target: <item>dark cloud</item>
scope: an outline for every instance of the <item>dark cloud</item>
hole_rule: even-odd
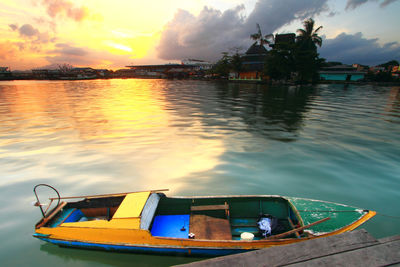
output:
[[[290,23],[295,20],[303,20],[312,17],[321,13],[330,11],[327,4],[327,1],[321,0],[292,0],[288,1],[276,0],[258,0],[254,9],[246,21],[246,35],[250,32],[254,31],[256,23],[258,23],[262,26],[265,33],[271,33],[273,32],[282,26]]]
[[[68,44],[63,43],[59,43],[55,45],[56,47],[56,49],[50,52],[62,55],[71,56],[84,56],[88,54],[87,50],[83,48],[78,47],[74,47]]]
[[[39,31],[31,25],[29,24],[25,24],[18,29],[18,30],[21,36],[28,37],[33,37],[38,35],[39,33]]]
[[[50,17],[54,18],[58,16],[63,16],[67,17],[76,21],[80,21],[85,19],[89,14],[89,12],[87,8],[82,6],[83,7],[77,7],[71,2],[67,0],[42,0],[42,4],[46,7],[47,13]]]
[[[327,0],[292,0],[288,1],[274,0],[258,0],[253,10],[248,17],[243,16],[244,6],[242,5],[222,12],[212,8],[205,7],[197,17],[184,10],[178,10],[173,19],[164,27],[158,47],[158,55],[161,59],[170,60],[180,60],[186,58],[197,58],[209,60],[214,60],[220,57],[221,53],[230,48],[237,47],[248,47],[251,42],[249,38],[250,34],[256,32],[256,23],[260,24],[264,34],[272,33],[282,26],[298,19],[303,19],[317,15],[323,12],[328,12]]]
[[[377,0],[348,0],[346,5],[346,9],[354,9],[368,2],[375,1],[373,2],[377,2]],[[384,7],[394,2],[399,1],[397,0],[382,0],[380,4],[381,7]]]
[[[46,44],[55,42],[57,39],[47,32],[41,32],[36,28],[30,24],[25,24],[20,27],[16,23],[12,24],[8,24],[11,30],[18,33],[22,40],[18,42],[9,42],[10,49],[13,51],[27,51],[31,53],[38,53],[42,52]]]
[[[115,55],[110,53],[106,51],[102,51],[74,46],[73,44],[59,43],[54,46],[57,48],[47,52],[50,55],[45,58],[49,63],[49,65],[60,65],[65,63],[70,64],[74,66],[92,66],[90,67],[101,66],[107,68],[119,68],[128,65],[129,59],[126,55]]]
[[[15,31],[19,28],[17,24],[9,24],[8,26],[14,31]]]
[[[384,7],[392,3],[398,1],[396,0],[385,0],[379,5],[382,7]]]
[[[58,43],[55,45],[55,49],[48,51],[49,56],[46,57],[46,60],[50,62],[50,64],[62,64],[66,63],[79,66],[84,65],[90,65],[94,62],[90,58],[90,54],[88,49],[74,46],[70,44],[64,43]]]
[[[158,48],[159,58],[171,60],[180,59],[190,57],[198,57],[209,60],[219,56],[221,52],[230,47],[238,45],[238,38],[242,37],[243,22],[240,13],[243,9],[243,5],[223,12],[210,8],[204,8],[197,17],[184,10],[179,10],[175,15],[174,19],[165,26]]]
[[[347,2],[346,9],[354,9],[363,4],[369,1],[367,0],[348,0]]]
[[[31,43],[32,44],[38,45],[51,42],[55,42],[56,38],[51,36],[48,32],[43,32],[41,33],[40,31],[30,24],[25,24],[20,27],[19,28],[17,24],[9,24],[9,27],[14,31],[18,31],[19,35],[24,38],[25,42],[24,48],[29,47]],[[22,50],[21,45],[19,45],[20,49],[21,50]]]
[[[327,39],[323,40],[323,45],[320,51],[320,55],[330,61],[338,61],[349,64],[356,63],[370,65],[376,65],[393,59],[400,60],[400,44],[397,42],[392,42],[380,45],[377,38],[370,39],[364,38],[361,32],[354,34],[350,34],[342,33],[333,39]]]

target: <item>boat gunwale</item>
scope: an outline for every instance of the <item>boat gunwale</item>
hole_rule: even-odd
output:
[[[298,238],[267,239],[253,240],[220,240],[198,239],[176,238],[172,237],[168,237],[152,236],[149,230],[140,229],[136,229],[114,228],[116,229],[130,231],[130,230],[135,231],[144,231],[149,233],[152,238],[164,240],[190,241],[196,241],[219,242],[232,242],[236,243],[240,242],[249,243],[262,243],[268,241],[272,241],[295,240],[299,240]],[[347,231],[350,231],[356,228],[373,217],[378,213],[374,211],[368,210],[368,212],[352,223],[340,228],[335,230],[331,232],[327,232],[322,234],[309,237],[301,237],[300,240],[303,240],[322,237],[336,234]],[[101,227],[97,228],[91,227],[81,227],[61,225],[60,224],[59,228],[63,228],[96,229],[100,229],[107,230],[110,228]],[[40,227],[43,228],[49,228],[47,227]]]
[[[350,224],[344,226],[333,231],[318,234],[317,232],[314,236],[306,236],[299,238],[262,239],[258,240],[220,240],[198,239],[177,238],[171,237],[166,237],[152,236],[149,230],[137,229],[115,228],[116,229],[128,231],[131,230],[138,231],[147,231],[150,235],[148,241],[152,239],[157,240],[188,242],[192,244],[196,244],[200,245],[204,242],[211,243],[219,243],[234,246],[246,245],[278,244],[284,242],[294,243],[298,241],[302,241],[317,238],[338,234],[355,229],[356,228],[376,215],[376,211],[365,210],[339,203],[304,198],[288,197],[277,195],[220,195],[216,196],[173,196],[167,198],[178,199],[212,199],[235,198],[274,198],[286,200],[289,206],[300,220],[301,224],[304,225],[303,219],[300,214],[295,205],[291,200],[294,199],[301,199],[309,201],[313,201],[327,203],[354,208],[354,212],[359,212],[361,216]],[[92,241],[81,241],[74,239],[64,239],[52,238],[50,233],[49,239],[77,242],[89,243],[122,245],[125,244],[132,246],[133,243],[103,243]],[[93,227],[83,227],[67,226],[60,225],[59,228],[66,228],[95,229],[100,229],[107,230],[110,228],[102,227],[95,228]],[[45,228],[49,228],[39,224],[43,221],[43,217],[38,223],[36,229]],[[56,208],[47,218],[55,215]],[[106,198],[115,196],[113,195],[109,195],[102,197]],[[191,245],[183,245],[186,247],[191,248]],[[61,202],[64,203],[72,203],[70,202]],[[208,246],[204,246],[205,248],[209,248]],[[198,247],[203,249],[203,246]],[[145,245],[152,246],[147,244]]]
[[[369,211],[353,223],[339,229],[319,235],[297,238],[266,239],[254,240],[219,240],[197,239],[176,238],[170,237],[158,237],[150,235],[150,239],[161,240],[182,241],[200,245],[202,243],[223,243],[227,245],[231,244],[236,246],[230,247],[214,247],[220,249],[227,248],[234,248],[239,245],[243,244],[250,245],[274,244],[281,243],[294,243],[302,241],[334,235],[339,234],[343,232],[350,231],[356,228],[376,215],[376,211]],[[77,239],[72,239],[52,238],[50,233],[47,239],[64,241],[67,242],[96,243],[95,244],[119,245],[130,246],[153,247],[175,247],[172,245],[163,244],[165,245],[150,244],[119,243],[107,242],[86,241]],[[203,248],[212,249],[213,247],[209,246],[202,246],[196,247],[189,245],[181,245],[176,246],[182,248]],[[66,227],[73,228],[77,228],[79,227],[67,226],[58,226],[62,228]],[[43,240],[43,236],[33,236]],[[139,230],[140,231],[145,231],[151,233],[147,230]],[[129,231],[130,229],[120,229]],[[100,229],[108,229],[106,228],[97,228]],[[247,249],[245,248],[236,248],[239,249]],[[86,228],[89,229],[94,229],[92,228]],[[133,229],[132,230],[138,231]]]
[[[241,248],[235,247],[207,246],[197,246],[199,247],[193,246],[171,245],[144,244],[122,243],[99,242],[94,242],[96,241],[91,242],[74,239],[69,240],[67,239],[53,238],[41,236],[33,236],[44,241],[46,241],[42,239],[46,239],[65,242],[76,242],[89,244],[106,245],[122,246],[131,247],[138,247],[159,248],[168,248],[189,249],[212,249],[210,250],[221,249],[221,250],[226,249],[249,250],[251,250],[254,248]],[[276,241],[283,241],[281,240],[273,240]]]
[[[298,242],[319,237],[321,236],[309,237],[304,237],[300,239],[296,238],[278,239],[271,239],[249,240],[219,240],[197,239],[186,239],[182,238],[162,237],[158,237],[150,236],[156,239],[178,241],[183,241],[188,242],[193,244],[196,243],[200,245],[200,243],[224,243],[228,245],[231,244],[235,246],[228,246],[224,247],[218,246],[197,246],[185,245],[157,244],[135,243],[127,243],[109,242],[87,241],[76,239],[72,239],[52,238],[50,233],[48,236],[35,236],[35,233],[33,236],[39,239],[43,239],[58,240],[68,242],[74,242],[89,243],[111,245],[138,246],[155,247],[168,247],[191,248],[216,248],[221,249],[228,248],[247,249],[245,248],[238,248],[239,244],[255,245],[282,243],[282,242],[287,243]]]
[[[201,199],[220,198],[255,198],[259,197],[266,198],[281,198],[286,200],[290,200],[286,198],[286,197],[278,195],[217,195],[213,196],[168,196],[168,198],[187,199]]]

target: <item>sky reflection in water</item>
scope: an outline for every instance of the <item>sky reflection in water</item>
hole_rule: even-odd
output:
[[[140,80],[94,80],[90,81],[26,81],[0,82],[0,193],[2,204],[0,208],[0,236],[9,242],[0,244],[0,257],[10,265],[26,265],[30,264],[92,266],[123,266],[128,260],[150,265],[166,265],[182,263],[191,259],[157,257],[142,255],[124,255],[61,249],[46,245],[32,238],[33,226],[40,216],[39,210],[30,206],[34,198],[31,188],[38,183],[48,183],[58,188],[63,196],[133,191],[137,190],[170,188],[170,194],[193,195],[226,194],[278,194],[327,200],[372,209],[382,213],[400,216],[396,203],[400,197],[399,189],[400,181],[400,87],[325,85],[313,87],[270,87],[262,85],[231,84],[196,81]],[[378,216],[364,226],[377,237],[398,234],[398,222]],[[24,251],[28,255],[26,259],[15,257]]]

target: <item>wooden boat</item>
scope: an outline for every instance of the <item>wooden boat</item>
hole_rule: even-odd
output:
[[[34,237],[60,246],[126,252],[179,254],[215,256],[231,254],[274,246],[294,243],[337,234],[353,230],[374,216],[376,212],[324,201],[269,195],[214,196],[178,197],[167,197],[161,189],[151,191],[59,198],[51,198],[51,202],[58,200],[56,207],[47,212],[43,210],[39,198],[37,203],[43,214],[43,218],[36,224]],[[261,214],[269,214],[278,219],[280,230],[265,238],[261,236],[257,222]],[[69,198],[68,202],[62,201]],[[247,234],[250,238],[244,238]]]

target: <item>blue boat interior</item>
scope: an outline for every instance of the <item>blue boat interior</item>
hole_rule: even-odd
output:
[[[154,219],[153,225],[151,229],[151,234],[154,236],[166,237],[183,238],[188,238],[189,230],[189,221],[190,215],[157,215]]]
[[[241,234],[246,232],[254,234],[254,240],[263,238],[258,225],[258,221],[261,215],[269,214],[277,218],[280,228],[276,230],[273,234],[278,234],[293,229],[289,222],[290,221],[295,225],[300,225],[299,221],[292,209],[287,200],[281,197],[226,197],[204,198],[173,198],[161,197],[155,213],[155,218],[150,228],[158,227],[158,216],[176,215],[180,215],[184,214],[189,216],[189,233],[193,233],[196,239],[221,240],[241,240]],[[179,228],[178,223],[175,227]],[[170,237],[174,237],[171,233]]]
[[[295,225],[300,225],[299,220],[286,199],[279,197],[225,197],[203,198],[170,198],[161,193],[152,193],[148,199],[142,211],[140,229],[149,230],[152,235],[157,237],[188,238],[192,234],[191,238],[213,240],[239,240],[243,232],[252,233],[255,239],[260,239],[262,236],[257,223],[261,215],[269,214],[277,218],[281,227],[280,232],[288,231],[292,229],[291,221]],[[110,220],[125,197],[105,197],[68,203],[54,218],[47,223],[46,227],[57,227],[63,223],[93,220]]]

